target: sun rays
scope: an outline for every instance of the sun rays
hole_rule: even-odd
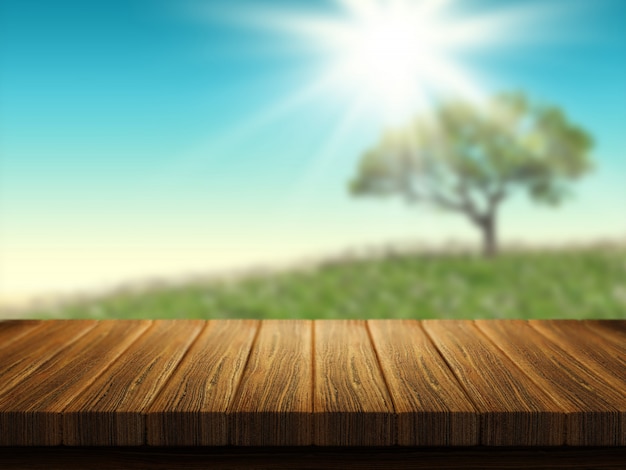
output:
[[[343,116],[338,116],[334,130],[316,151],[317,158],[310,162],[310,174],[304,177],[308,181],[325,171],[336,156],[330,154],[366,120],[374,117],[381,127],[391,126],[405,121],[417,112],[422,112],[439,99],[453,96],[473,101],[481,101],[487,90],[478,73],[463,60],[466,52],[493,50],[503,45],[533,39],[527,33],[529,27],[554,14],[554,5],[500,6],[467,11],[467,6],[456,0],[331,0],[329,5],[319,5],[314,11],[311,6],[279,7],[266,3],[251,2],[215,10],[208,9],[203,13],[212,21],[267,34],[267,45],[259,35],[259,41],[250,42],[249,54],[267,54],[273,45],[275,55],[289,54],[304,63],[310,58],[312,73],[269,106],[260,110],[233,132],[241,141],[252,137],[260,128],[279,121],[289,122],[318,108],[337,104],[337,96],[345,104]]]

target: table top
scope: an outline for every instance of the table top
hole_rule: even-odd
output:
[[[539,320],[139,320],[17,320],[0,322],[0,446],[397,446],[626,446],[626,320],[573,321]]]

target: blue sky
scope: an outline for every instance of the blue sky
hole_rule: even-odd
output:
[[[358,83],[314,90],[328,68],[327,53],[313,43],[261,21],[288,12],[302,19],[322,17],[341,22],[347,14],[340,1],[263,1],[1,0],[0,9],[0,279],[0,296],[78,288],[149,276],[165,276],[297,258],[302,256],[391,241],[421,240],[435,244],[451,239],[478,243],[478,233],[462,218],[407,207],[399,200],[352,199],[345,188],[361,154],[375,142],[389,118],[370,105],[350,113]],[[626,2],[618,0],[479,0],[447,3],[450,18],[479,18],[499,12],[513,22],[485,44],[454,56],[485,94],[521,88],[534,98],[561,105],[573,121],[590,130],[597,143],[593,155],[599,168],[576,187],[576,199],[557,210],[536,207],[520,196],[503,206],[500,230],[504,241],[521,240],[559,242],[625,237],[626,231]]]

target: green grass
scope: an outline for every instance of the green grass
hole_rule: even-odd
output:
[[[95,299],[78,301],[47,310],[32,311],[26,316],[33,318],[300,318],[309,319],[342,318],[626,318],[626,247],[534,252],[510,252],[490,261],[470,254],[441,254],[389,255],[381,258],[364,260],[336,260],[311,268],[278,273],[252,276],[236,280],[194,282],[183,285],[149,289],[142,292],[117,292]]]

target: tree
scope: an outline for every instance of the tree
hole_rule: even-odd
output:
[[[443,102],[432,112],[418,117],[406,126],[384,132],[379,143],[361,157],[356,176],[349,184],[354,195],[400,195],[410,203],[424,203],[448,211],[460,213],[467,217],[482,233],[484,256],[494,256],[497,252],[497,216],[500,204],[516,190],[526,190],[533,201],[556,206],[570,195],[570,183],[592,169],[592,162],[589,153],[592,147],[592,139],[585,130],[569,121],[564,112],[554,106],[531,103],[521,92],[496,95],[486,104],[480,107],[460,100]]]

